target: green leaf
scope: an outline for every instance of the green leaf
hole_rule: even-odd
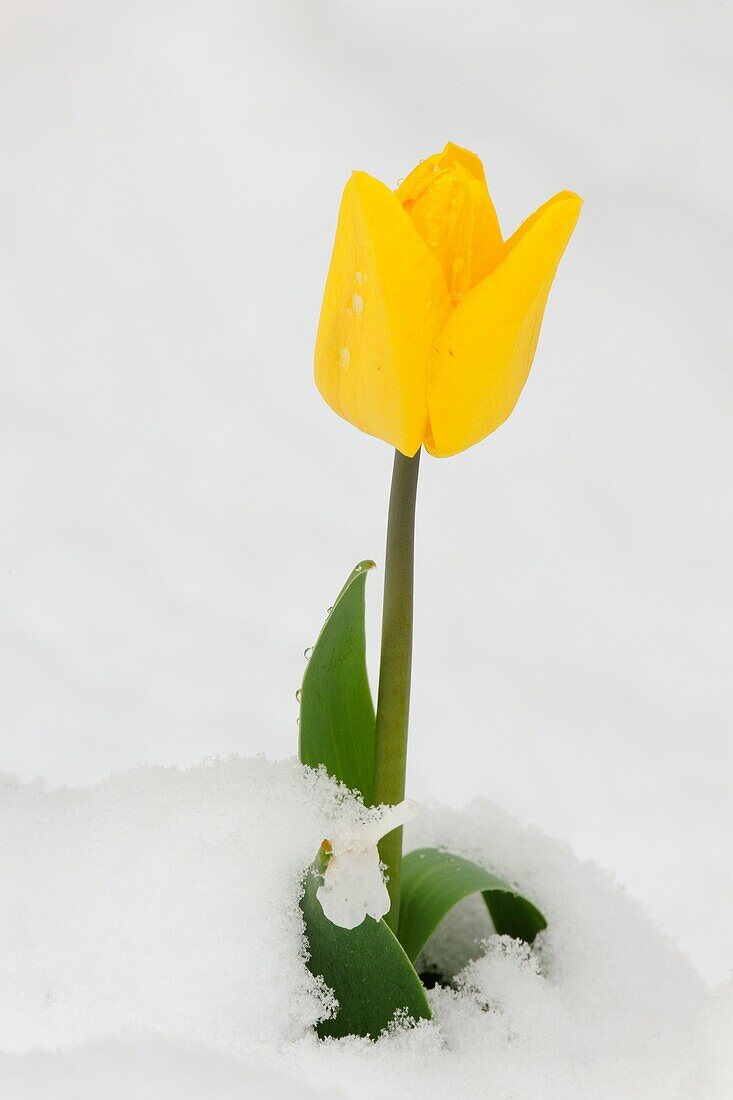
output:
[[[307,965],[314,976],[321,977],[334,992],[339,1004],[335,1017],[321,1021],[315,1027],[320,1038],[353,1035],[377,1039],[399,1012],[415,1020],[432,1018],[423,987],[403,948],[383,920],[378,922],[367,916],[361,926],[350,930],[332,924],[325,916],[316,895],[327,860],[322,848],[315,862],[306,874],[305,891],[301,903],[310,955]]]
[[[532,903],[517,893],[504,881],[467,859],[431,848],[423,848],[411,852],[403,859],[401,896],[398,937],[410,960],[414,962],[432,934],[446,915],[459,901],[476,892],[482,892],[497,932],[531,943],[539,931],[547,926],[544,917]]]
[[[375,564],[364,560],[351,573],[328,616],[310,656],[305,672],[300,693],[300,721],[299,754],[302,763],[311,767],[326,766],[327,772],[350,788],[361,792],[366,804],[371,804],[375,731],[375,714],[366,670],[365,601],[366,574]]]

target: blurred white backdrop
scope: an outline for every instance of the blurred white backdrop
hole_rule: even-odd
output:
[[[425,460],[421,475],[410,794],[459,804],[482,795],[557,834],[613,871],[713,982],[733,967],[730,489],[731,208],[730,204],[731,4],[726,2],[553,2],[222,0],[1,1],[0,8],[0,769],[56,782],[83,783],[140,762],[191,764],[210,754],[292,754],[303,656],[344,578],[360,557],[382,559],[391,452],[332,415],[312,383],[312,348],[341,189],[353,167],[393,182],[450,138],[481,154],[505,234],[557,189],[573,188],[587,200],[550,300],[533,374],[512,420],[484,443],[453,460]],[[377,650],[381,576],[369,579],[371,654]]]

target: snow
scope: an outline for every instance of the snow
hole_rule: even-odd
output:
[[[326,835],[360,828],[364,809],[326,777],[290,761],[235,758],[207,761],[191,769],[143,767],[88,787],[52,789],[5,780],[0,798],[0,1050],[0,1086],[37,1082],[40,1096],[55,1078],[89,1089],[108,1076],[120,1096],[138,1080],[172,1087],[185,1078],[186,1095],[196,1096],[196,1080],[212,1077],[222,1096],[245,1096],[273,1077],[266,1090],[301,1083],[319,1096],[482,1097],[665,1098],[704,1097],[699,1082],[722,1048],[725,990],[711,995],[688,962],[619,886],[595,865],[577,860],[568,846],[481,800],[460,811],[431,805],[406,827],[408,846],[440,843],[511,880],[540,906],[550,923],[533,950],[492,934],[489,921],[453,919],[453,935],[464,936],[469,961],[456,977],[457,990],[431,990],[435,1020],[414,1030],[397,1029],[374,1046],[367,1039],[319,1043],[310,1029],[329,998],[305,968],[298,898],[303,872]],[[443,964],[439,941],[427,949]]]
[[[382,813],[379,819],[362,826],[356,834],[350,832],[345,835],[330,834],[328,838],[329,856],[322,883],[315,892],[326,919],[336,925],[350,930],[362,924],[367,915],[378,921],[389,912],[391,904],[381,865],[378,844],[382,838],[414,817],[419,810],[417,802],[406,800]]]
[[[159,1040],[136,1043],[112,1041],[87,1045],[57,1053],[39,1052],[23,1055],[0,1055],[0,1083],[4,1100],[97,1100],[102,1095],[109,1100],[161,1100],[169,1097],[181,1100],[259,1100],[266,1096],[278,1100],[291,1100],[294,1094],[307,1100],[342,1100],[343,1094],[323,1089],[313,1090],[292,1076],[187,1045]]]

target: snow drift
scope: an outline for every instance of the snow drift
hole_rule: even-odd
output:
[[[0,1017],[0,1079],[4,1096],[92,1096],[101,1079],[113,1098],[155,1087],[180,1096],[244,1097],[311,1088],[314,1095],[354,1097],[415,1096],[629,1099],[722,1096],[723,1068],[714,1067],[732,997],[723,989],[713,999],[693,969],[624,892],[599,867],[578,861],[566,845],[520,823],[496,807],[476,801],[462,811],[427,806],[407,830],[407,845],[442,844],[513,880],[545,912],[550,925],[531,950],[492,933],[484,908],[465,902],[425,948],[428,957],[456,974],[455,987],[431,990],[435,1021],[412,1030],[396,1029],[374,1045],[362,1039],[320,1044],[310,1031],[328,997],[306,969],[298,898],[302,874],[324,836],[364,815],[356,800],[326,777],[291,762],[231,758],[211,760],[188,770],[147,766],[78,790],[4,781],[0,799]]]

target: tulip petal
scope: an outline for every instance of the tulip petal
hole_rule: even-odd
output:
[[[474,153],[449,141],[441,153],[435,154],[420,162],[398,186],[395,193],[402,204],[408,204],[413,201],[425,190],[436,171],[461,164],[475,180],[487,183],[481,159]]]
[[[410,457],[415,454],[424,439],[427,422],[426,374],[429,351],[449,312],[450,301],[440,263],[422,240],[392,190],[363,172],[353,173],[344,191],[316,342],[315,377],[319,391],[333,410],[363,431],[383,439]]]
[[[436,457],[446,457],[468,448],[495,430],[511,414],[527,378],[532,363],[547,298],[559,261],[576,224],[582,200],[571,192],[561,192],[532,215],[507,243],[505,257],[496,269],[466,295],[450,315],[433,348],[428,365],[428,405],[430,422],[425,446]]]
[[[498,265],[504,254],[504,244],[495,210],[489,194],[481,162],[475,154],[449,142],[442,153],[429,158],[416,167],[397,189],[397,197],[403,204],[421,237],[426,241],[442,264],[449,291],[454,301],[459,300]]]

